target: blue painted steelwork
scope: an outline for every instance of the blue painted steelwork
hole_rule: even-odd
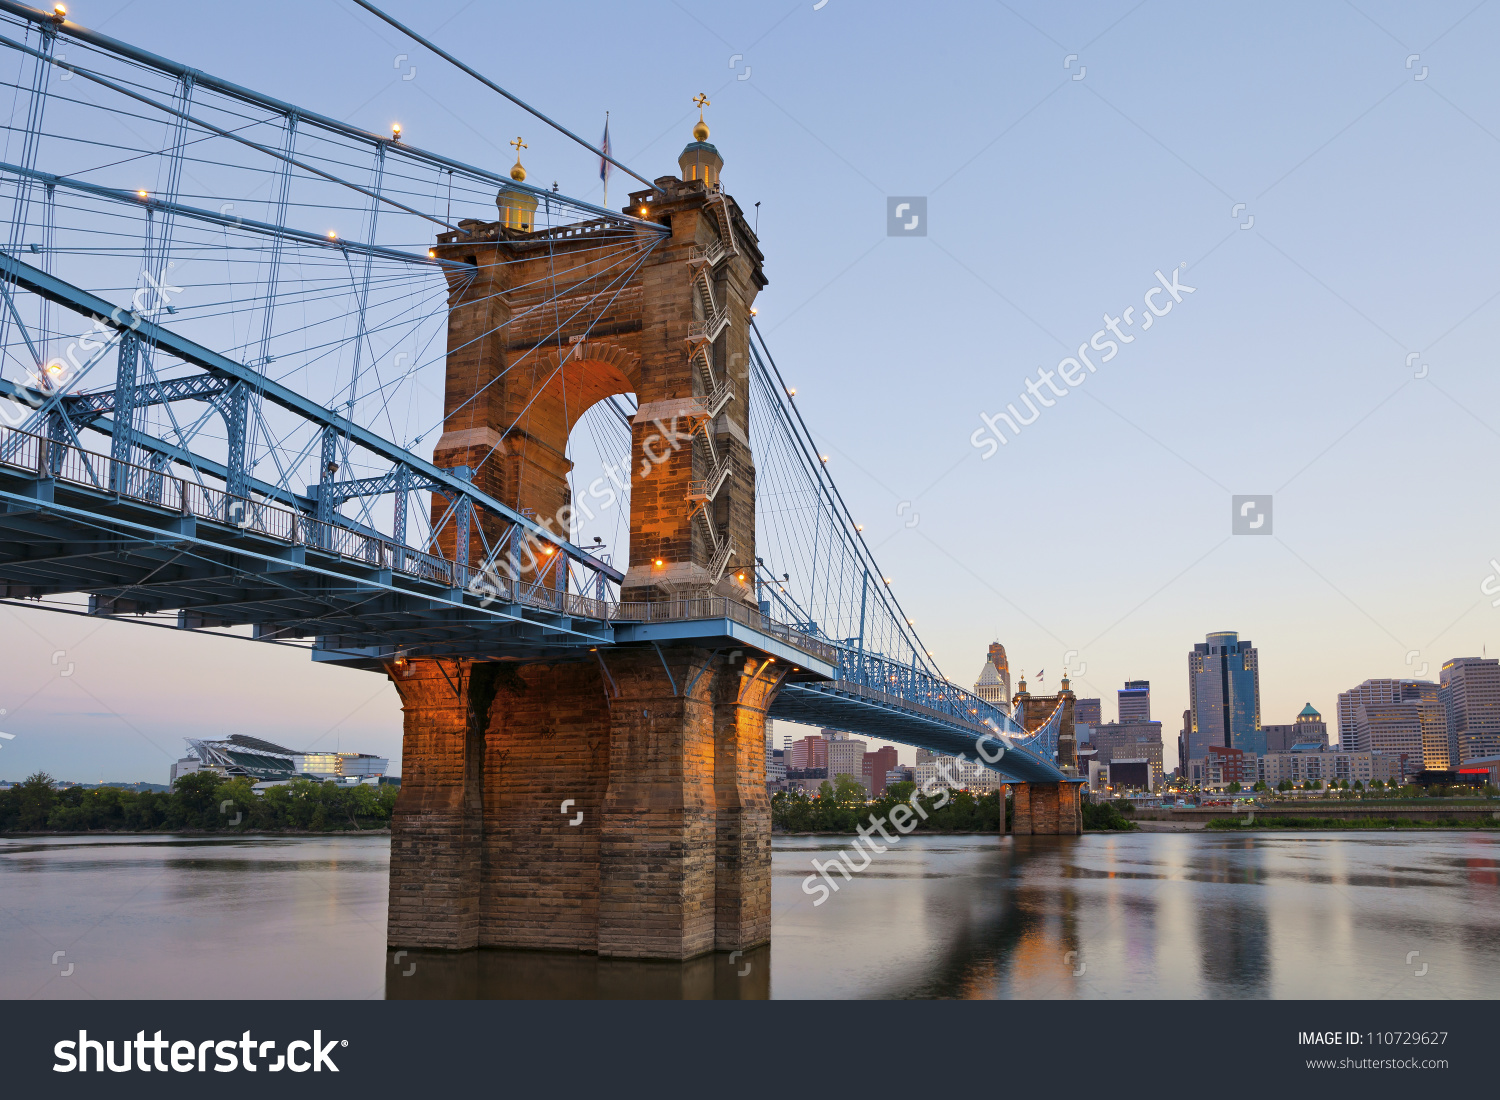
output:
[[[838,729],[929,749],[935,752],[975,760],[1009,778],[1024,781],[1047,782],[1069,781],[1049,756],[1029,741],[996,733],[976,723],[968,723],[944,711],[931,711],[905,694],[873,691],[848,683],[834,682],[825,684],[790,683],[783,687],[768,713],[775,718]]]
[[[227,357],[184,338],[155,323],[128,313],[107,301],[11,257],[0,255],[0,274],[15,285],[135,337],[137,341],[161,349],[218,377],[237,380],[256,394],[320,426],[324,443],[324,469],[333,465],[330,440],[346,439],[393,463],[425,477],[456,498],[478,506],[520,528],[540,542],[554,546],[576,563],[622,580],[622,574],[579,547],[555,535],[449,471],[444,470],[338,414],[325,409],[292,390]],[[328,514],[318,516],[325,523],[333,522]]]
[[[42,49],[0,39],[32,71],[21,163],[0,165],[0,182],[14,189],[8,250],[0,254],[0,366],[19,364],[23,378],[0,377],[0,398],[28,410],[18,428],[0,428],[0,598],[33,599],[83,592],[91,614],[143,619],[172,614],[179,629],[251,627],[259,640],[311,639],[315,658],[375,668],[396,655],[598,660],[590,650],[685,641],[719,651],[752,648],[791,669],[770,714],[975,758],[1013,778],[1055,782],[1056,719],[1029,736],[1000,709],[947,681],[934,665],[852,517],[758,332],[751,339],[752,434],[759,494],[780,503],[757,514],[759,611],[719,596],[620,606],[608,592],[624,575],[595,555],[477,488],[470,469],[441,469],[411,450],[443,421],[402,443],[390,413],[404,379],[380,373],[396,346],[441,343],[449,294],[473,273],[471,265],[412,250],[411,239],[493,208],[494,185],[536,194],[553,233],[572,233],[583,216],[619,254],[620,286],[667,231],[660,226],[510,180],[261,95],[7,0],[0,0],[0,21],[41,27]],[[64,69],[130,101],[125,114],[154,109],[168,128],[168,149],[139,151],[157,159],[167,186],[155,196],[110,183],[46,173],[36,165],[43,150],[72,141],[77,119],[43,125],[49,78]],[[173,303],[169,257],[212,247],[264,278],[243,308],[238,298]],[[216,211],[180,203],[176,183],[190,144],[200,165],[216,163],[201,142],[215,137],[266,158]],[[75,371],[67,386],[51,386],[49,351],[68,339],[47,320],[57,304],[95,326],[66,349]],[[317,206],[363,221],[364,242],[287,225],[288,211]],[[330,397],[316,399],[285,381],[315,379],[314,367],[350,350]],[[21,261],[35,191],[46,191],[41,267]],[[410,493],[438,501],[428,538],[409,543]],[[107,352],[114,354],[114,386],[88,393],[76,385]],[[549,565],[520,580],[524,540],[561,549]],[[97,259],[70,279],[51,270],[54,256]],[[54,247],[55,203],[67,203],[69,244]],[[346,295],[313,321],[285,320],[336,293]],[[456,531],[453,561],[435,553],[438,530]],[[139,231],[139,260],[120,247],[122,223]],[[353,331],[328,340],[315,326],[348,318]],[[200,429],[215,415],[226,429],[216,442]],[[56,37],[71,39],[67,64],[52,56]],[[154,99],[145,70],[171,78]],[[483,545],[484,561],[468,561],[471,530]],[[234,203],[268,208],[264,218],[244,218]],[[293,204],[292,187],[326,189]],[[103,70],[112,58],[129,63],[113,79]],[[314,168],[298,145],[318,142]],[[274,464],[275,476],[256,477],[257,462]],[[296,362],[274,376],[278,355]],[[430,210],[410,205],[430,191]],[[373,502],[390,504],[377,524]]]

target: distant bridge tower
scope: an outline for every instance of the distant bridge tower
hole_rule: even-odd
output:
[[[758,651],[697,637],[677,601],[649,621],[648,641],[584,652],[549,646],[546,625],[516,627],[525,656],[398,660],[389,667],[405,713],[403,785],[393,823],[389,942],[405,947],[570,949],[617,956],[677,959],[764,943],[770,936],[770,821],[764,778],[765,715],[789,667]],[[631,195],[627,213],[670,229],[666,235],[604,219],[537,231],[535,193],[501,189],[496,222],[466,221],[438,238],[435,254],[452,262],[444,429],[433,459],[567,538],[573,509],[584,505],[569,492],[568,437],[586,410],[614,395],[635,395],[630,464],[630,557],[620,599],[629,606],[717,595],[755,611],[755,471],[749,445],[749,321],[755,296],[766,283],[756,237],[718,179],[723,163],[701,118],[679,161],[682,173]],[[432,516],[443,554],[476,565],[494,555],[503,530],[478,529],[436,497]],[[558,587],[561,566],[527,544],[500,553],[497,569],[546,588]],[[642,253],[627,279],[618,275],[622,249]],[[525,179],[519,156],[511,177]]]
[[[1056,783],[1017,783],[1015,789],[1014,831],[1017,835],[1037,833],[1077,834],[1082,831],[1078,783],[1064,781]],[[1038,731],[1057,716],[1057,767],[1068,776],[1077,776],[1075,721],[1076,699],[1067,676],[1063,676],[1058,693],[1052,696],[1034,696],[1029,693],[1023,673],[1012,701],[1012,717],[1028,732]]]

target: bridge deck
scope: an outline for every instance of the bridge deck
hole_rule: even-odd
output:
[[[773,703],[768,717],[843,730],[931,750],[946,755],[961,755],[973,759],[1011,779],[1046,783],[1073,781],[1038,753],[999,737],[982,724],[966,722],[901,697],[845,681],[821,683],[787,683]]]
[[[997,757],[987,765],[1015,779],[1055,782],[1065,777],[1041,755],[996,739],[987,727],[896,694],[842,679],[839,649],[725,596],[615,605],[535,585],[473,586],[477,574],[437,556],[256,500],[234,501],[222,492],[137,467],[111,480],[112,459],[11,429],[0,431],[0,596],[12,598],[87,592],[92,614],[121,617],[174,610],[184,630],[250,625],[261,640],[316,638],[315,659],[375,667],[401,652],[449,656],[511,655],[539,659],[592,647],[691,642],[718,648],[743,646],[791,664],[796,672],[771,709],[771,717],[842,729],[952,755]],[[44,477],[49,445],[61,454]]]

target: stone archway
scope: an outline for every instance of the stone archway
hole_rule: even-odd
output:
[[[568,439],[584,413],[610,396],[638,392],[641,356],[618,343],[584,340],[561,347],[531,350],[506,365],[487,407],[490,428],[445,434],[440,465],[467,466],[475,482],[504,502],[564,538],[570,537],[572,495],[568,479],[573,465],[567,456]],[[504,533],[505,524],[496,517],[481,517],[485,537],[493,546]],[[471,540],[470,561],[483,561],[484,547],[477,530]],[[439,536],[439,544],[450,554],[454,536],[450,524]],[[433,527],[441,526],[446,502],[434,499]],[[467,439],[477,433],[483,438]]]
[[[584,341],[538,355],[531,386],[508,386],[498,420],[506,425],[497,454],[505,502],[520,510],[533,510],[539,522],[550,518],[557,533],[567,536],[566,519],[573,503],[568,478],[573,464],[567,457],[568,438],[587,410],[611,396],[638,392],[640,356],[621,345],[602,341]]]

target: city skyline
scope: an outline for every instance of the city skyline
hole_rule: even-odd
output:
[[[8,757],[0,756],[0,780],[14,781],[33,770],[47,770],[58,779],[77,782],[93,782],[98,781],[87,773],[91,770],[98,773],[125,774],[117,768],[81,760],[77,763],[64,762],[56,770],[31,768],[23,772],[20,768],[7,769],[6,765],[21,755],[15,754]],[[211,729],[207,724],[188,722],[180,726],[174,723],[173,727],[190,730],[179,735],[178,742],[194,738],[225,738],[235,735],[257,737],[268,736],[264,727],[243,721],[237,726],[227,722],[218,722]],[[360,728],[341,722],[321,733],[309,747],[335,752],[340,751],[346,736],[380,738],[378,726],[366,734],[359,733]],[[1124,699],[1135,685],[1145,685],[1146,705],[1148,713],[1154,713],[1148,697],[1159,689],[1163,695],[1169,695],[1168,677],[1163,676],[1156,680],[1128,680],[1113,691],[1117,699]],[[1186,759],[1179,756],[1177,745],[1177,730],[1166,728],[1169,723],[1161,722],[1164,770],[1170,772],[1176,767],[1186,765]],[[777,744],[794,742],[807,734],[822,732],[816,728],[781,720],[774,724]],[[877,738],[864,738],[872,750],[889,746],[897,750],[901,765],[910,766],[915,762],[916,749],[908,745],[883,741]],[[1347,739],[1336,730],[1325,732],[1326,744],[1336,745],[1346,750],[1362,749],[1368,752],[1370,747],[1355,740],[1352,735]],[[992,674],[995,666],[989,656],[982,660],[979,676],[974,682],[965,682],[962,677],[954,678],[959,685],[973,690],[987,674]],[[1260,725],[1263,730],[1272,726],[1290,726],[1310,707],[1321,715],[1321,711],[1310,700],[1284,723],[1266,722],[1263,715]],[[1490,666],[1496,659],[1456,657],[1444,659],[1444,667],[1457,663],[1480,662]],[[1493,751],[1492,747],[1500,738],[1500,732],[1489,735],[1475,755]],[[1335,698],[1335,705],[1328,710],[1342,719],[1339,701],[1351,689],[1335,690],[1331,691]],[[1387,678],[1382,681],[1367,677],[1365,681],[1391,685],[1417,682],[1412,678]],[[1099,702],[1078,686],[1084,681],[1074,677],[1074,694],[1084,701]],[[399,775],[400,744],[398,736],[394,752],[388,752],[394,766],[392,772]],[[152,773],[142,771],[138,779],[147,782],[160,782]],[[375,703],[381,692],[375,691],[359,709],[364,709]],[[1434,705],[1440,705],[1436,694],[1439,684],[1431,680],[1434,695],[1431,701]],[[157,737],[151,739],[153,749],[158,741],[166,746],[171,738]],[[130,629],[117,624],[100,623],[98,628]],[[1116,716],[1112,719],[1102,714],[1104,722],[1121,722],[1117,704]],[[181,753],[178,749],[166,763],[168,768],[175,763]],[[1457,750],[1457,733],[1450,727],[1449,738]],[[1491,708],[1500,716],[1500,706],[1492,701]],[[989,647],[992,658],[998,643],[991,643]],[[1386,696],[1378,696],[1383,702],[1391,702]],[[146,731],[140,731],[143,737],[151,737]],[[1220,634],[1233,634],[1236,632],[1214,632]],[[1496,683],[1500,685],[1500,676],[1496,676]],[[1000,653],[1004,655],[1004,647],[1000,646]],[[102,713],[95,717],[110,717]],[[772,744],[768,733],[768,748]],[[1273,746],[1265,751],[1277,751]],[[6,742],[6,747],[12,746],[13,742]],[[6,720],[0,716],[0,724]],[[142,758],[151,759],[142,753]]]

